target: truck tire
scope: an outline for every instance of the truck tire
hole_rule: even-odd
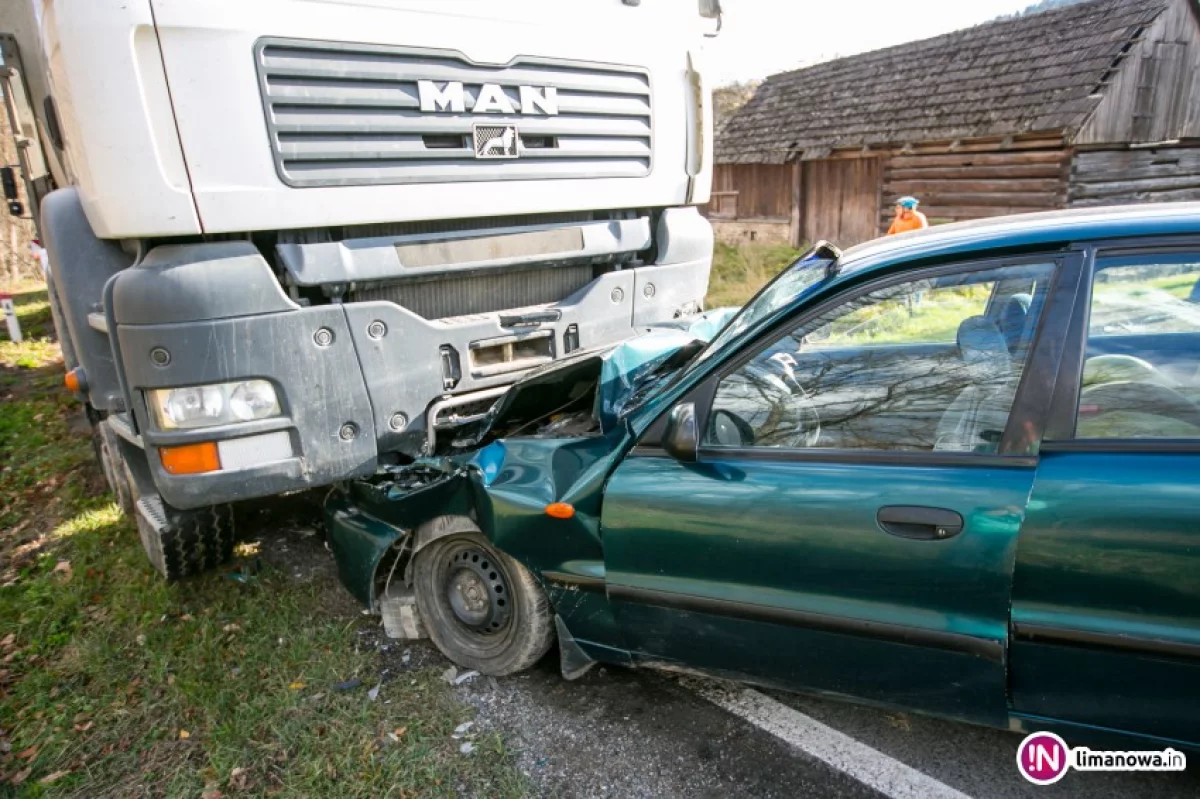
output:
[[[231,504],[219,505],[193,510],[180,510],[165,504],[158,495],[140,497],[136,503],[136,518],[138,531],[144,549],[152,565],[163,577],[172,582],[215,568],[232,558],[235,543],[233,510]]]
[[[123,456],[116,434],[107,422],[100,420],[93,423],[92,443],[95,454],[110,490],[123,513],[130,518],[136,514],[136,496],[134,482]]]
[[[421,618],[432,640],[446,656],[460,666],[499,677],[531,668],[548,650],[554,637],[554,624],[548,599],[529,571],[520,563],[497,550],[479,533],[453,534],[436,540],[417,552],[414,559],[413,579],[417,603]]]

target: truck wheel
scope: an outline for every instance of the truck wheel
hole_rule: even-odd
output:
[[[127,466],[124,461],[116,434],[108,424],[102,420],[93,424],[92,442],[94,451],[110,490],[125,516],[134,516],[136,512],[134,485]]]
[[[432,640],[445,655],[460,666],[487,674],[500,676],[519,672],[535,664],[548,651],[553,639],[552,615],[547,598],[528,570],[518,562],[498,551],[478,532],[448,536],[430,543],[416,554],[414,562],[414,586],[419,612]]]
[[[176,581],[215,568],[232,557],[235,542],[233,509],[228,504],[193,510],[180,510],[165,504],[159,496],[151,495],[138,498],[136,519],[139,534],[145,551],[154,568],[169,581]]]

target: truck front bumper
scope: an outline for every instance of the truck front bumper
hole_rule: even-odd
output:
[[[606,273],[562,302],[548,306],[438,320],[426,320],[391,302],[367,302],[301,307],[286,297],[263,257],[248,241],[157,247],[137,266],[115,275],[106,291],[107,321],[135,428],[146,451],[152,476],[164,500],[177,508],[191,508],[315,487],[374,473],[383,453],[417,454],[428,448],[430,405],[455,406],[448,398],[489,402],[532,367],[576,349],[602,346],[628,338],[644,328],[700,308],[706,290],[711,259],[706,255],[677,263],[652,265]],[[159,430],[146,404],[146,391],[253,379],[270,380],[279,396],[281,413],[273,418],[189,430]],[[232,467],[196,474],[171,474],[162,464],[160,449],[212,441],[239,455]],[[504,360],[494,355],[511,349],[528,356]]]

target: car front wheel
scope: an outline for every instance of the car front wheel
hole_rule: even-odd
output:
[[[414,564],[414,587],[419,611],[431,638],[441,651],[456,664],[486,674],[500,676],[519,672],[535,664],[548,651],[553,639],[553,625],[548,600],[530,572],[518,562],[495,549],[479,532],[452,535],[431,542],[416,554]]]

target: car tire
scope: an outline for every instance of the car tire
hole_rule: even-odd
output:
[[[157,495],[138,499],[136,518],[138,533],[147,556],[154,568],[169,582],[177,581],[215,568],[232,558],[235,542],[233,506],[227,504],[187,511],[169,507]]]
[[[520,563],[496,549],[478,532],[456,534],[435,540],[417,552],[412,566],[416,599],[421,618],[432,640],[447,657],[461,667],[500,677],[522,671],[538,662],[550,648],[554,637],[552,613],[547,597],[530,572]]]

